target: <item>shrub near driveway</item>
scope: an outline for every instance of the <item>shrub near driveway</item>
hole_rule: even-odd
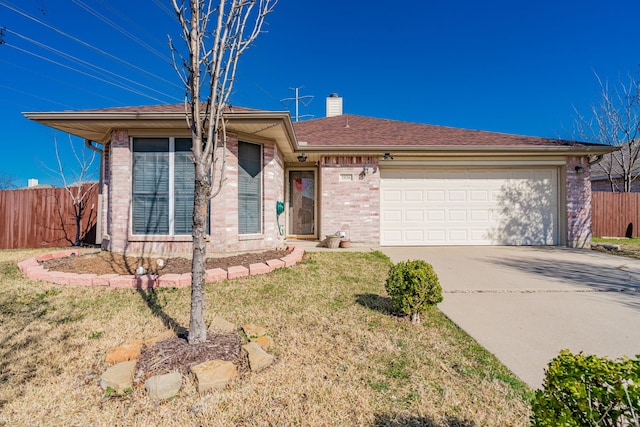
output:
[[[198,394],[193,378],[186,378],[182,390],[175,398],[158,403],[149,399],[140,384],[122,397],[106,397],[98,383],[107,350],[130,340],[152,338],[167,331],[166,322],[187,326],[189,317],[189,289],[125,290],[62,287],[25,279],[18,271],[15,262],[28,254],[9,260],[0,252],[0,385],[0,425],[102,425],[113,424],[185,426],[190,425],[416,425],[528,425],[529,410],[526,386],[512,376],[496,359],[455,326],[436,309],[430,309],[421,326],[413,326],[407,319],[396,316],[383,286],[391,262],[379,253],[326,252],[309,254],[301,264],[269,274],[207,285],[207,321],[218,314],[237,325],[251,323],[263,325],[274,339],[273,353],[279,362],[258,374],[250,373],[232,383],[230,389]]]

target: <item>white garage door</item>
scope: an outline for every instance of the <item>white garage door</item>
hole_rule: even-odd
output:
[[[483,169],[451,170],[426,169],[419,170],[381,169],[381,246],[460,245],[553,245],[558,243],[558,172],[556,168],[506,169]]]

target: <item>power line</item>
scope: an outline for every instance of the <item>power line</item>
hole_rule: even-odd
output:
[[[119,62],[141,72],[157,79],[182,90],[183,87],[173,82],[156,75],[147,70],[130,63],[118,57],[100,49],[57,28],[39,19],[34,17],[27,13],[3,1],[0,1],[0,5],[23,16],[60,34],[109,58]]]
[[[169,9],[166,5],[159,0],[153,0],[156,5],[171,17],[175,19],[176,17],[176,15],[173,9]]]
[[[50,80],[60,85],[91,95],[92,97],[101,98],[110,102],[123,105],[126,104],[121,101],[104,95],[103,93],[99,93],[88,90],[86,86],[81,87],[69,83],[69,79],[63,80],[54,78],[49,74],[45,75],[35,71],[33,67],[28,68],[12,63],[0,59],[0,63],[3,63],[25,72],[25,74],[30,74]],[[57,104],[69,109],[73,109],[74,107],[54,101],[43,99],[38,95],[30,94],[26,92],[22,92],[30,96]]]
[[[157,56],[164,61],[170,64],[172,63],[168,56],[164,55],[152,46],[142,40],[124,28],[120,26],[99,12],[89,6],[80,0],[72,0],[73,2],[112,27],[138,44],[152,53]]]
[[[124,85],[113,82],[74,68],[38,54],[29,51],[13,45],[5,43],[5,45],[12,48],[35,57],[54,64],[62,67],[76,72],[95,79],[111,85],[133,93],[156,101],[162,103],[166,102],[164,101]]]
[[[180,101],[181,98],[174,97],[167,95],[163,92],[128,78],[109,70],[105,69],[94,64],[71,55],[54,48],[18,33],[7,29],[7,32],[38,46],[86,67],[90,69],[92,68],[99,71],[104,75],[109,75],[128,82],[158,94],[168,96],[175,101]]]

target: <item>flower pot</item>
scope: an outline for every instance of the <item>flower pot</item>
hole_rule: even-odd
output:
[[[349,248],[351,243],[350,240],[341,240],[339,246],[342,248]]]

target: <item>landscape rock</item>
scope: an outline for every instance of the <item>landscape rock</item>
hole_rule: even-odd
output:
[[[120,394],[127,389],[133,387],[133,381],[136,363],[136,359],[131,361],[121,362],[111,367],[106,370],[101,377],[100,382],[100,386],[104,389],[110,388],[116,391],[116,393]]]
[[[198,392],[201,393],[205,392],[211,389],[224,389],[228,383],[236,377],[237,373],[237,366],[231,362],[216,359],[199,364],[192,367],[191,371],[196,377],[198,385]]]
[[[242,327],[244,331],[248,338],[256,337],[260,337],[261,336],[266,335],[266,330],[264,327],[257,325],[251,324],[247,324]]]
[[[254,342],[260,346],[263,350],[266,350],[273,345],[273,339],[269,336],[263,336],[249,338],[251,342]]]
[[[254,341],[241,347],[248,353],[250,368],[253,372],[258,372],[271,365],[275,360],[275,356],[272,355],[266,352],[255,342]]]
[[[107,352],[105,359],[105,363],[112,364],[130,360],[137,359],[140,355],[143,343],[143,340],[135,340],[112,349]]]
[[[234,324],[228,321],[220,316],[216,315],[212,321],[210,326],[210,330],[211,329],[224,332],[231,332],[235,331],[236,328]]]
[[[182,377],[178,371],[163,375],[158,375],[151,377],[145,381],[145,388],[151,398],[158,399],[168,399],[176,395],[179,391],[182,385]]]

